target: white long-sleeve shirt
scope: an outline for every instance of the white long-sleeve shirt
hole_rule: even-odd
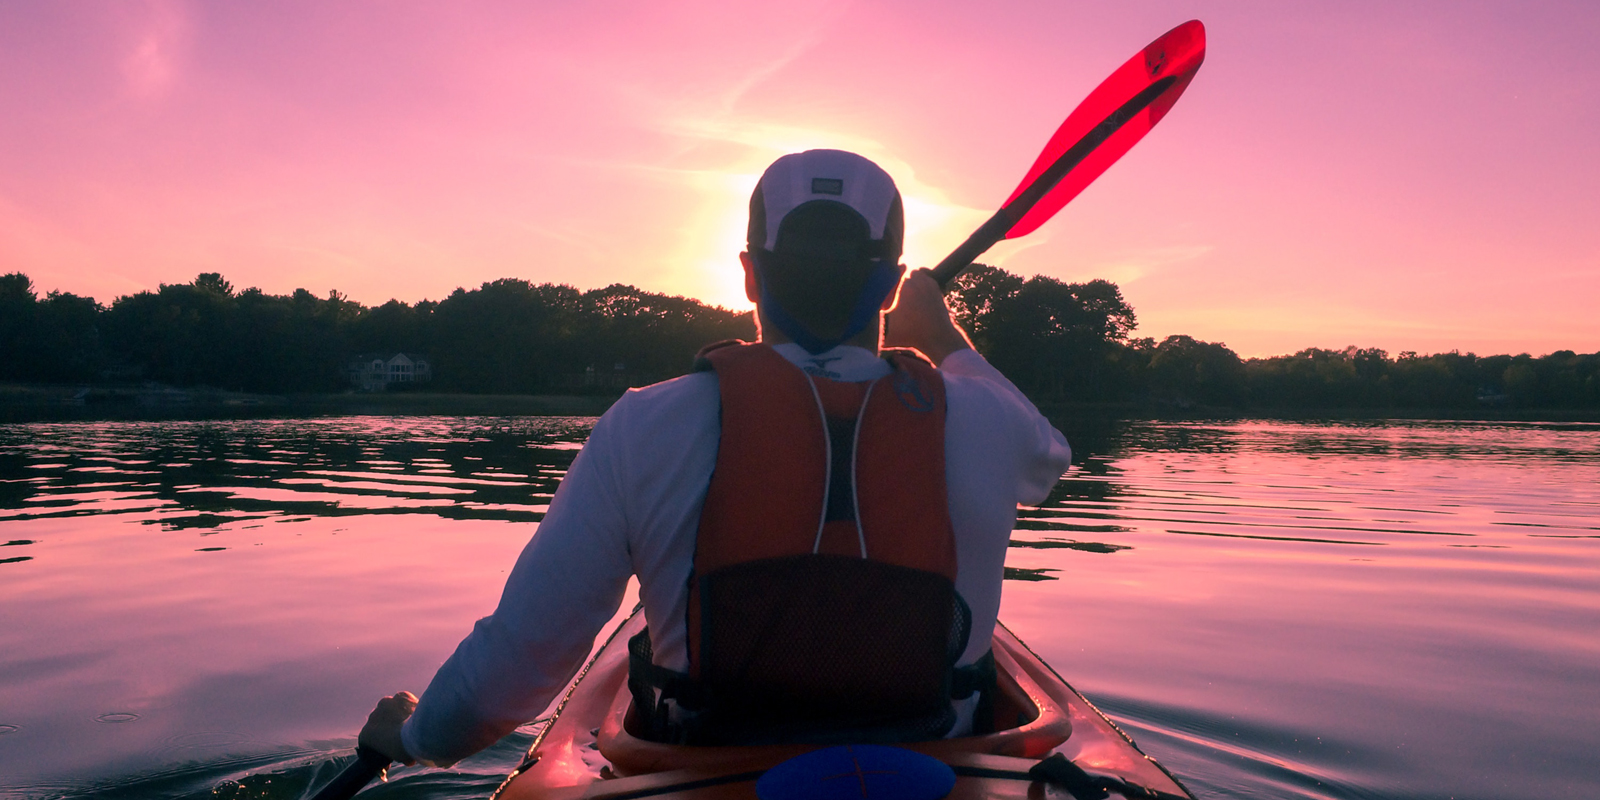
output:
[[[560,485],[539,528],[516,562],[494,614],[481,620],[437,672],[401,733],[408,753],[427,764],[448,765],[477,752],[541,713],[581,666],[598,632],[617,610],[630,577],[636,574],[658,664],[678,670],[687,670],[686,607],[698,520],[718,452],[720,392],[715,374],[704,371],[628,392],[601,417]],[[1018,505],[1038,505],[1070,464],[1070,446],[1023,394],[973,350],[951,354],[940,366],[946,389],[946,467],[950,513],[957,547],[957,589],[973,611],[969,645],[959,663],[970,664],[988,650],[1000,603],[1004,560]],[[810,373],[842,381],[869,381],[890,372],[889,364],[866,349],[844,345],[815,357],[792,343],[774,349]]]

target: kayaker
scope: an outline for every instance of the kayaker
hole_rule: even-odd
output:
[[[380,701],[360,735],[361,743],[404,763],[448,765],[479,751],[542,712],[580,667],[595,637],[618,608],[630,576],[638,576],[649,636],[632,642],[635,710],[645,734],[696,743],[932,738],[969,732],[982,699],[985,661],[999,608],[1004,560],[1018,505],[1041,503],[1071,460],[1067,442],[1014,386],[974,351],[926,269],[902,278],[903,206],[891,177],[868,159],[838,150],[813,150],[779,158],[763,175],[752,197],[747,251],[741,253],[747,296],[755,303],[760,342],[709,347],[689,375],[625,393],[596,424],[511,573],[495,613],[481,620],[438,671],[420,700],[403,692]],[[878,354],[884,344],[922,354]]]

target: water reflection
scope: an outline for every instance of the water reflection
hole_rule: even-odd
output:
[[[1093,448],[1077,447],[1079,463],[1042,509],[1024,511],[1013,545],[1003,619],[1204,797],[1516,798],[1600,796],[1589,753],[1600,744],[1600,719],[1585,711],[1600,686],[1600,552],[1592,537],[1600,515],[1600,426],[1410,422],[1332,423],[1120,423]],[[1057,539],[1129,550],[1052,546]]]
[[[168,530],[223,531],[247,522],[301,515],[429,514],[445,518],[534,522],[541,519],[553,491],[587,433],[591,418],[342,418],[322,420],[278,420],[227,422],[91,423],[0,426],[0,522],[109,514],[139,516],[141,522]]]
[[[1589,709],[1600,679],[1600,426],[1391,422],[1065,422],[1078,462],[1041,508],[1022,510],[1010,546],[1004,620],[1204,797],[1388,798],[1600,796],[1588,753],[1600,745],[1600,726]],[[494,607],[500,584],[588,433],[588,418],[369,418],[0,426],[0,794],[32,796],[292,797],[331,774],[375,696],[402,688],[419,689],[473,621]],[[525,730],[450,773],[403,770],[378,795],[421,799],[487,795],[531,740]]]

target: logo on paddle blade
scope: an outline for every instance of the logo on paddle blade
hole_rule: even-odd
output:
[[[1167,63],[1167,55],[1164,49],[1159,49],[1155,51],[1146,53],[1146,63],[1147,71],[1153,79]]]

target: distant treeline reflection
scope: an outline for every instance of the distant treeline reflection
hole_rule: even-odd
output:
[[[335,292],[322,299],[302,289],[287,296],[234,288],[218,273],[116,299],[109,305],[59,291],[40,298],[26,274],[0,276],[0,381],[94,384],[143,381],[264,393],[341,391],[349,387],[346,370],[354,354],[405,352],[426,354],[434,367],[428,391],[520,394],[610,392],[683,374],[698,348],[715,340],[755,336],[750,315],[620,284],[584,292],[569,286],[505,279],[454,292],[443,300],[364,307]],[[1133,338],[1137,317],[1115,284],[1102,280],[1070,284],[1040,275],[1030,279],[978,264],[959,279],[950,302],[982,353],[1038,400],[1270,409],[1600,408],[1600,354],[1501,355],[1388,353],[1377,348],[1309,349],[1290,355],[1242,360],[1224,345],[1175,334],[1165,339]]]

